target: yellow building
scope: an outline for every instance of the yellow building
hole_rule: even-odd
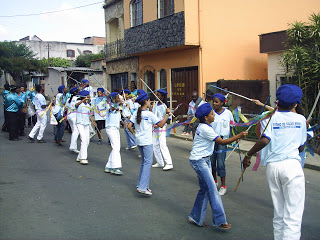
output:
[[[124,38],[124,52],[126,56],[136,57],[138,64],[138,71],[136,75],[138,87],[144,87],[138,79],[143,78],[152,89],[167,87],[171,99],[185,103],[191,100],[191,90],[198,90],[200,96],[204,93],[208,82],[216,82],[221,79],[232,80],[263,80],[268,78],[267,55],[259,53],[259,34],[273,32],[287,29],[287,24],[296,20],[301,21],[307,21],[308,16],[313,12],[317,12],[320,8],[320,0],[241,0],[231,0],[225,1],[209,0],[110,0],[108,2],[121,2],[123,7],[123,13],[120,17],[119,23],[123,24],[124,32],[118,31]],[[111,35],[106,39],[113,39]]]

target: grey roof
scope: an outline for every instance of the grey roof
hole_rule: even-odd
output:
[[[64,67],[66,68],[62,67],[48,67],[48,69],[52,69],[60,72],[66,71],[81,72],[101,72],[103,71],[99,69],[95,69],[84,67]]]

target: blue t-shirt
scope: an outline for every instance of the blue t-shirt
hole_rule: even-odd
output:
[[[10,93],[12,94],[7,95],[6,99],[5,106],[6,111],[11,112],[18,112],[20,107],[23,106],[24,103],[22,99],[15,93]]]
[[[196,130],[192,148],[190,155],[190,160],[199,160],[205,157],[211,156],[213,153],[215,141],[219,136],[213,129],[212,126],[205,123],[200,123]]]
[[[142,146],[148,145],[152,145],[153,144],[152,133],[153,129],[153,125],[157,125],[160,121],[158,117],[153,113],[149,111],[145,110],[141,110],[141,121],[139,125],[137,122],[137,112],[139,111],[134,112],[130,120],[135,126],[135,130],[136,130],[135,134],[136,140],[137,145]]]
[[[269,124],[266,129],[263,136],[270,140],[269,144],[260,151],[261,161],[262,165],[266,165],[271,162],[275,162],[290,159],[295,159],[301,161],[298,148],[304,145],[306,141],[307,137],[306,125],[306,121],[305,117],[299,114],[292,112],[288,111],[284,112],[280,111],[276,111],[272,117]],[[263,132],[270,118],[261,121],[261,133]]]

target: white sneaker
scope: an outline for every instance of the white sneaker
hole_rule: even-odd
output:
[[[166,171],[172,169],[173,169],[173,165],[171,164],[166,164],[164,168],[162,169]]]
[[[91,134],[90,132],[90,139],[94,137],[96,134],[96,132],[92,132]]]
[[[155,164],[151,166],[154,168],[163,168],[165,166],[158,164],[160,163],[155,163]]]
[[[221,187],[219,190],[219,195],[222,196],[226,194],[227,190],[227,188],[225,187]]]
[[[138,192],[145,195],[151,196],[152,194],[151,190],[150,192],[148,188],[146,191],[139,190],[137,189]]]
[[[76,161],[78,162],[82,161],[81,160],[77,158]]]
[[[188,133],[184,132],[181,134],[183,136],[187,134]]]
[[[79,162],[84,165],[88,164],[88,160],[87,159],[83,159]]]
[[[133,149],[137,147],[137,145],[135,145],[130,148],[131,149]]]
[[[106,173],[110,173],[111,172],[111,168],[109,168],[105,167],[105,171]]]
[[[69,150],[78,154],[79,152],[79,150],[75,149],[69,149]]]

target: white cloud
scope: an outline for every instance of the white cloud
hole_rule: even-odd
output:
[[[9,32],[4,26],[0,25],[0,40],[4,40],[9,36]]]

